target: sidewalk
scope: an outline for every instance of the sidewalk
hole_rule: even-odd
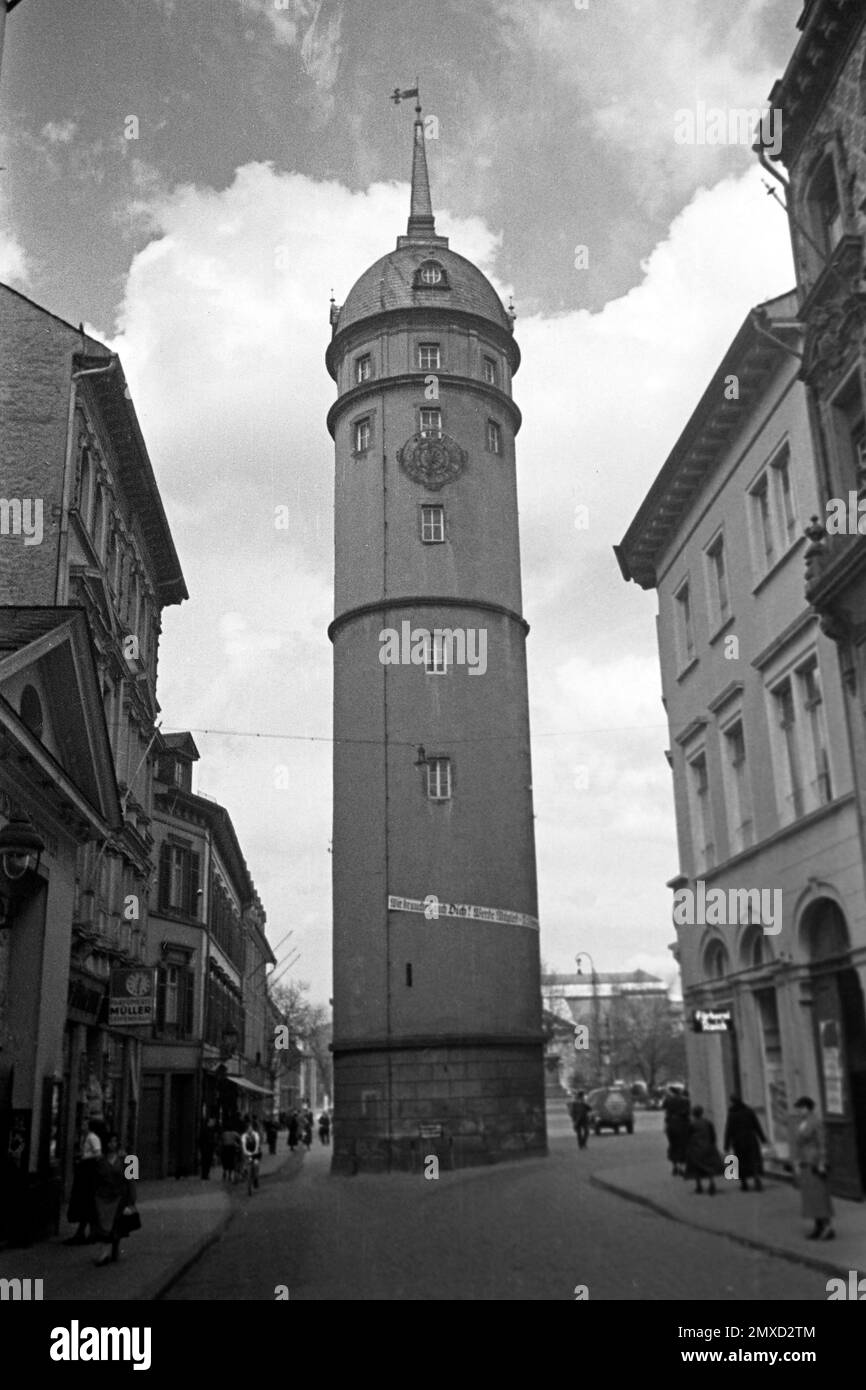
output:
[[[800,1194],[792,1184],[765,1178],[763,1193],[742,1192],[737,1182],[717,1178],[717,1195],[695,1195],[693,1182],[671,1176],[668,1164],[631,1163],[592,1172],[590,1183],[647,1207],[664,1216],[708,1232],[725,1235],[738,1243],[813,1267],[832,1276],[845,1276],[852,1269],[866,1274],[866,1204],[834,1198],[836,1239],[832,1241],[810,1241],[804,1237],[812,1223],[800,1217]]]
[[[24,1248],[0,1250],[0,1278],[42,1279],[44,1301],[153,1301],[225,1230],[239,1206],[249,1200],[245,1187],[228,1188],[222,1181],[218,1160],[208,1182],[193,1177],[139,1182],[137,1189],[137,1204],[143,1227],[121,1243],[119,1262],[97,1269],[93,1262],[106,1247],[97,1245],[65,1246],[64,1241],[75,1229],[63,1219],[59,1236]],[[290,1165],[295,1172],[301,1168],[305,1151],[302,1145],[292,1155],[286,1144],[285,1132],[281,1132],[276,1155],[263,1154],[260,1172],[263,1181]]]

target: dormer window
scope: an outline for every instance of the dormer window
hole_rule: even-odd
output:
[[[446,272],[443,266],[437,261],[431,259],[421,263],[415,274],[415,288],[427,288],[446,289],[450,288]]]

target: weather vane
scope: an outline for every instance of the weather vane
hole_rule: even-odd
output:
[[[421,109],[419,90],[416,77],[416,87],[411,89],[402,90],[399,88],[395,88],[390,98],[396,106],[404,99],[416,97],[416,112],[420,115]]]

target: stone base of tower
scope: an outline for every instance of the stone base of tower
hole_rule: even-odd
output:
[[[423,1171],[428,1157],[436,1155],[440,1169],[459,1168],[547,1154],[544,1095],[543,1043],[444,1046],[420,1049],[406,1048],[334,1051],[334,1121],[333,1174],[352,1174],[361,1171]]]

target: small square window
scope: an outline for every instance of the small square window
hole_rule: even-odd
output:
[[[368,451],[370,446],[371,434],[371,423],[369,417],[364,417],[356,422],[354,428],[354,434],[355,452],[360,453]]]
[[[495,359],[485,356],[483,362],[483,378],[486,383],[493,385],[497,384],[497,365]]]
[[[420,431],[422,434],[434,437],[441,437],[441,411],[437,408],[422,408],[419,413]]]
[[[498,455],[502,453],[501,429],[498,423],[493,420],[488,420],[486,434],[487,450]]]
[[[368,380],[372,377],[372,360],[370,354],[365,354],[355,359],[355,377],[356,383],[360,384]]]
[[[434,631],[428,638],[425,653],[425,669],[427,674],[432,675],[447,674],[447,651],[443,634]]]
[[[426,370],[439,369],[441,365],[440,346],[438,343],[420,343],[418,346],[418,362],[419,368]]]
[[[444,542],[444,505],[422,505],[421,510],[421,540],[427,544]]]
[[[434,757],[427,760],[427,795],[429,799],[442,800],[451,799],[451,763],[449,758],[443,757]]]

